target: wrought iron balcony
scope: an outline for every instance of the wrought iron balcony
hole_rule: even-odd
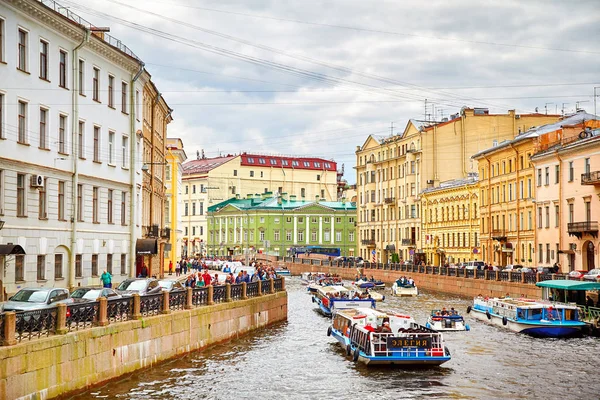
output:
[[[388,197],[384,199],[385,204],[395,204],[395,197]]]
[[[568,232],[569,236],[575,236],[581,239],[582,235],[589,234],[595,238],[598,236],[598,221],[585,221],[581,222],[568,223]]]
[[[402,239],[402,246],[415,246],[415,240],[413,239]]]
[[[375,247],[375,240],[373,239],[364,239],[360,242],[362,242],[362,245],[364,245],[368,247]]]
[[[492,230],[491,232],[491,236],[493,240],[501,241],[505,241],[506,239],[506,234],[504,230]]]
[[[591,172],[585,173],[581,175],[581,184],[584,185],[600,185],[600,171],[595,171]]]

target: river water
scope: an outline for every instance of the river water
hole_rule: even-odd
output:
[[[500,398],[521,399],[598,399],[600,395],[600,339],[590,337],[562,340],[532,338],[487,325],[467,316],[471,331],[445,334],[446,344],[452,354],[452,360],[439,367],[424,369],[373,368],[352,362],[335,339],[325,335],[330,322],[319,313],[297,277],[286,281],[289,298],[287,322],[278,324],[225,344],[212,347],[156,366],[74,397],[74,399],[359,399],[419,399],[423,398],[484,399]],[[468,299],[443,294],[423,293],[416,298],[388,298],[378,308],[408,313],[423,325],[430,310],[447,306],[464,311],[470,303]]]

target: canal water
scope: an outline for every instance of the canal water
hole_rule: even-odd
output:
[[[598,399],[600,391],[600,339],[591,337],[563,340],[533,338],[492,327],[467,316],[471,331],[445,334],[446,344],[452,354],[452,360],[439,367],[423,369],[373,368],[352,362],[334,339],[325,335],[330,321],[319,314],[298,278],[290,278],[286,284],[289,296],[288,321],[259,331],[248,336],[167,362],[74,397],[74,399],[355,399],[419,399],[423,398],[484,399],[499,398],[522,399]],[[452,307],[465,312],[470,300],[449,295],[423,293],[416,298],[387,298],[379,308],[408,313],[424,325],[431,308]]]

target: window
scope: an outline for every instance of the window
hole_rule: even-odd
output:
[[[304,240],[304,231],[299,230],[297,233],[298,236],[298,240],[299,242],[303,242]]]
[[[545,208],[545,214],[546,220],[545,227],[548,228],[550,227],[550,208],[551,207],[547,206]]]
[[[121,275],[125,275],[127,272],[127,254],[121,254]]]
[[[54,271],[54,278],[57,279],[62,279],[63,277],[63,255],[61,254],[55,254]]]
[[[121,225],[126,225],[126,192],[122,192],[121,195]]]
[[[199,205],[199,215],[203,215],[204,213],[204,207],[203,202],[200,202]]]
[[[292,241],[292,231],[288,231],[290,230],[286,231],[286,241]]]
[[[189,214],[189,203],[185,202],[184,205],[184,216],[188,216]]]
[[[93,187],[93,189],[92,214],[93,223],[99,223],[98,213],[99,209],[99,188],[97,187]]]
[[[67,121],[67,117],[63,115],[59,115],[59,133],[58,152],[62,154],[68,154],[67,151],[67,141],[66,143],[67,137],[66,133]]]
[[[100,102],[99,97],[99,87],[100,71],[97,67],[93,67],[93,85],[92,87],[93,95],[92,97],[94,101]]]
[[[325,199],[325,191],[323,188],[321,191],[321,199]]]
[[[0,62],[3,61],[4,61],[4,51],[5,45],[4,40],[5,34],[4,29],[5,25],[4,20],[0,18]]]
[[[18,104],[18,142],[23,144],[27,144],[27,108],[28,104],[23,101],[19,101]]]
[[[560,211],[559,205],[555,205],[555,227],[559,227],[560,218],[559,213],[559,209]]]
[[[262,158],[259,158],[259,164],[266,164],[266,160]]]
[[[128,160],[128,151],[129,143],[128,145],[129,140],[128,136],[124,135],[122,137],[122,168],[127,168]]]
[[[237,171],[238,170],[233,170],[233,176],[238,176]]]
[[[65,220],[65,181],[59,181],[58,184],[58,220]]]
[[[121,92],[121,112],[127,114],[127,83],[123,82],[122,81]]]
[[[545,167],[545,184],[546,186],[549,185],[550,179],[549,167]]]
[[[264,223],[265,221],[265,217],[260,217],[259,219],[260,223]]]
[[[277,165],[277,160],[273,159],[270,159],[270,164],[273,165]]]
[[[591,170],[590,159],[591,158],[585,158],[584,162],[584,166],[585,170],[584,171],[586,175],[589,175]]]
[[[115,164],[114,156],[115,140],[115,132],[109,131],[108,136],[108,162],[111,166]]]
[[[195,202],[196,201],[192,202],[192,215],[196,215],[196,204]]]
[[[107,220],[108,224],[113,224],[113,191],[112,189],[108,189],[107,200]]]
[[[585,201],[585,212],[586,222],[590,222],[591,220],[591,202],[589,201]]]
[[[569,164],[569,182],[572,182],[574,179],[574,174],[573,161],[570,161]]]
[[[305,188],[301,188],[301,196],[302,198],[306,197],[306,192]]]
[[[317,240],[317,233],[316,231],[312,231],[311,234],[311,240],[312,242],[316,242]]]
[[[48,144],[48,140],[47,121],[48,110],[44,109],[45,108],[40,108],[40,126],[39,124],[40,132],[39,145],[40,149],[47,149]]]
[[[38,193],[39,202],[38,203],[38,218],[41,219],[47,219],[47,182],[47,178],[44,178],[43,185],[39,190]]]
[[[108,77],[108,106],[112,108],[114,108],[114,76],[110,75]]]
[[[254,171],[249,171],[249,175],[250,177],[254,177]]]
[[[17,174],[17,216],[22,217],[26,216],[26,196],[25,192],[26,180],[26,174]]]
[[[560,169],[559,165],[555,165],[555,184],[558,184],[560,180]]]
[[[342,232],[340,231],[336,231],[335,234],[335,241],[337,242],[341,242],[342,240]]]
[[[45,255],[38,255],[37,258],[37,280],[40,281],[45,280]]]
[[[75,276],[79,278],[80,278],[83,276],[82,271],[82,256],[81,254],[77,254],[75,257]]]
[[[340,223],[342,222],[342,218],[340,217],[336,217],[335,220],[335,222],[339,224]]]
[[[67,60],[68,60],[66,51],[60,50],[59,53],[59,86],[63,88],[67,88]]]
[[[4,94],[0,93],[0,139],[4,139],[5,138],[4,133],[4,128],[3,130],[4,124]],[[3,22],[0,18],[0,24]],[[1,25],[0,27],[1,30]]]
[[[136,109],[135,114],[136,112],[136,117],[137,121],[140,121],[140,99],[139,90],[136,90],[135,97],[135,103]]]
[[[329,242],[331,239],[331,232],[329,231],[325,231],[323,235],[323,239],[325,242]]]
[[[354,232],[349,232],[349,239],[348,237],[349,242],[354,242],[355,238],[354,240],[354,234],[355,236]]]
[[[40,40],[40,52],[39,69],[40,69],[39,73],[39,77],[44,80],[48,80],[48,48],[49,46],[47,42],[43,40]]]
[[[84,90],[85,78],[85,61],[81,59],[79,59],[78,64],[79,69],[78,72],[78,86],[79,94],[83,96],[85,96]]]
[[[541,168],[538,168],[537,173],[537,185],[539,188],[542,184],[542,172]]]
[[[94,126],[93,135],[93,161],[96,162],[100,163],[100,137],[101,131],[100,127],[96,126]]]
[[[349,217],[348,220],[349,223],[353,223],[355,222],[355,218],[353,217]]]
[[[265,232],[261,230],[260,232],[259,230],[259,240],[262,241],[260,242],[265,241]]]
[[[538,221],[537,226],[538,228],[542,228],[542,207],[538,207]]]
[[[320,177],[321,177],[318,173],[316,176],[316,180],[319,181],[320,181]]]
[[[279,241],[280,239],[280,231],[278,230],[274,230],[274,239],[275,241]]]
[[[546,246],[546,263],[550,263],[550,244],[547,243]]]
[[[79,221],[83,221],[83,185],[78,183],[77,188],[77,220]]]
[[[113,270],[113,255],[111,254],[107,254],[107,265],[106,263],[107,268],[107,272],[111,274],[112,276]]]
[[[16,256],[15,257],[15,280],[16,282],[20,282],[24,281],[24,255],[18,255]]]
[[[532,230],[533,225],[532,220],[532,211],[528,211],[528,230]]]
[[[17,68],[23,71],[27,71],[27,54],[28,32],[22,29],[18,29],[18,64]]]
[[[84,159],[85,154],[84,149],[84,142],[85,136],[84,138],[85,130],[85,124],[83,121],[79,121],[78,128],[78,154],[79,158]]]
[[[543,263],[543,244],[539,243],[541,244],[538,244],[538,261],[541,263]]]

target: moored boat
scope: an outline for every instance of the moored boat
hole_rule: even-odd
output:
[[[578,307],[575,305],[538,300],[520,298],[516,299],[508,298],[484,298],[480,296],[474,299],[473,307],[467,307],[467,312],[475,318],[499,326],[509,329],[515,332],[523,333],[538,337],[567,337],[579,335],[585,326],[579,317]]]
[[[291,276],[291,272],[286,268],[282,267],[279,267],[275,269],[275,272],[277,276]]]
[[[357,308],[340,310],[335,313],[327,333],[335,338],[343,347],[348,355],[356,362],[362,362],[368,365],[400,365],[409,366],[440,365],[450,360],[451,356],[449,350],[445,347],[442,334],[424,326],[417,324],[413,318],[407,315],[388,313],[371,309]]]
[[[375,308],[375,301],[371,298],[355,298],[355,292],[347,287],[341,286],[322,286],[316,289],[318,290],[313,294],[312,301],[318,305],[321,313],[327,316],[331,316],[333,312],[342,309],[363,307],[367,308],[370,307]]]
[[[359,280],[352,282],[352,284],[361,289],[370,289],[381,290],[385,289],[385,283],[382,281],[371,280],[359,279]]]
[[[453,309],[449,311],[444,310],[432,310],[432,311],[425,326],[434,330],[446,332],[447,331],[470,331],[470,326],[465,323],[463,316],[459,315],[458,312]]]
[[[397,279],[392,286],[391,290],[393,296],[403,297],[406,296],[411,296],[413,297],[418,295],[418,289],[414,282],[412,284],[408,283],[399,283]]]

